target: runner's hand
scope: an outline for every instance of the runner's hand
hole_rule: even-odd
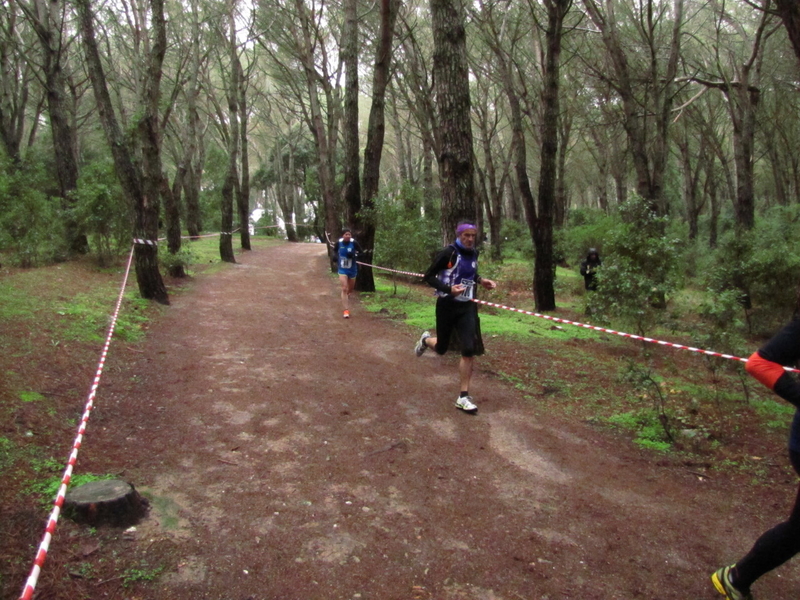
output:
[[[451,286],[451,293],[453,296],[457,296],[461,294],[467,289],[465,285],[460,284],[456,284],[456,285]]]
[[[487,278],[482,278],[481,280],[481,284],[484,288],[488,290],[492,290],[496,288],[497,284],[493,280],[485,279]]]

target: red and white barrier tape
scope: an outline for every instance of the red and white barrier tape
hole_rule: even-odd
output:
[[[356,260],[357,264],[369,267],[376,269],[388,271],[420,278],[424,277],[424,274],[410,272],[391,269],[383,267],[376,266],[368,263],[364,263]]]
[[[747,363],[748,359],[732,355],[656,339],[623,332],[597,326],[551,316],[482,300],[472,299],[475,303],[511,311],[552,321],[571,325],[641,341],[702,354]],[[359,264],[382,270],[423,278],[422,274],[396,270],[358,262]],[[784,371],[800,372],[800,369],[784,366]]]
[[[180,236],[180,239],[194,239],[212,237],[216,237],[222,235],[232,235],[240,230],[240,228],[236,228],[232,233],[222,232],[192,236]],[[163,237],[158,239],[158,241],[165,241],[169,238]],[[145,241],[139,240],[134,240],[134,242],[143,242]]]
[[[64,501],[66,492],[83,438],[99,384],[111,340],[116,324],[131,267],[134,251],[132,247],[128,260],[125,273],[116,305],[109,327],[93,383],[91,387],[68,462],[62,478],[60,487],[54,501],[54,506],[49,518],[46,528],[46,532],[40,545],[30,574],[19,600],[30,600],[34,592],[42,566],[46,558],[49,547]]]

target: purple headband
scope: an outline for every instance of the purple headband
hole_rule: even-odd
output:
[[[478,228],[475,225],[467,223],[463,223],[458,226],[456,230],[456,235],[461,235],[465,230],[470,229],[474,229],[477,231]]]

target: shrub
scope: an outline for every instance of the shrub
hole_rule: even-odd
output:
[[[634,196],[619,207],[619,221],[608,231],[602,265],[597,274],[598,290],[588,295],[588,306],[592,313],[601,318],[615,318],[629,323],[642,335],[658,321],[658,310],[665,308],[667,296],[675,290],[678,282],[678,248],[680,240],[665,235],[666,219],[653,213],[643,199]]]
[[[603,210],[583,208],[574,210],[570,214],[568,225],[556,235],[559,251],[567,265],[577,265],[585,256],[589,248],[596,248],[600,253],[600,257],[604,256],[604,244],[609,233],[618,223],[618,214],[607,215]]]
[[[382,265],[391,268],[416,272],[424,272],[436,251],[440,249],[439,216],[423,214],[421,207],[422,190],[409,185],[403,185],[397,192],[381,195],[377,200],[375,209],[369,217],[376,220],[375,255],[374,264]]]
[[[740,304],[747,312],[749,328],[757,333],[768,335],[790,317],[795,306],[800,261],[799,218],[798,207],[775,207],[757,221],[755,228],[750,232],[730,231],[724,235],[711,261],[705,277],[706,284],[712,294],[718,295],[724,292],[733,292],[738,294]]]
[[[505,257],[520,258],[530,260],[535,259],[535,253],[532,241],[528,227],[526,223],[505,219],[502,225],[501,234],[503,238],[503,253]]]
[[[111,162],[107,161],[96,161],[83,168],[78,181],[78,188],[72,193],[75,200],[74,215],[78,227],[86,233],[101,266],[109,264],[112,258],[131,245],[133,216],[131,207],[125,198]]]
[[[13,165],[6,157],[0,157],[0,247],[9,251],[9,259],[12,264],[27,268],[66,259],[67,253],[64,228],[64,214],[60,206],[60,199],[51,197],[44,191],[52,186],[41,164],[27,163]]]

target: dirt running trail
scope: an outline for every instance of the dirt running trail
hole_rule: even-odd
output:
[[[656,459],[586,424],[555,419],[546,409],[558,396],[534,400],[476,368],[472,393],[481,410],[473,417],[453,407],[457,389],[457,357],[413,356],[417,333],[354,305],[352,319],[342,320],[337,284],[328,274],[322,245],[286,244],[245,253],[235,264],[172,295],[172,303],[147,337],[145,353],[126,353],[134,359],[122,364],[114,349],[78,465],[84,471],[118,472],[153,498],[151,513],[128,542],[142,550],[169,542],[179,556],[175,566],[136,595],[136,599],[200,600],[395,600],[718,599],[707,577],[713,569],[737,558],[762,531],[788,512],[792,490],[769,500],[720,476],[701,480],[687,467]],[[758,598],[794,600],[800,595],[798,560],[757,583]]]

